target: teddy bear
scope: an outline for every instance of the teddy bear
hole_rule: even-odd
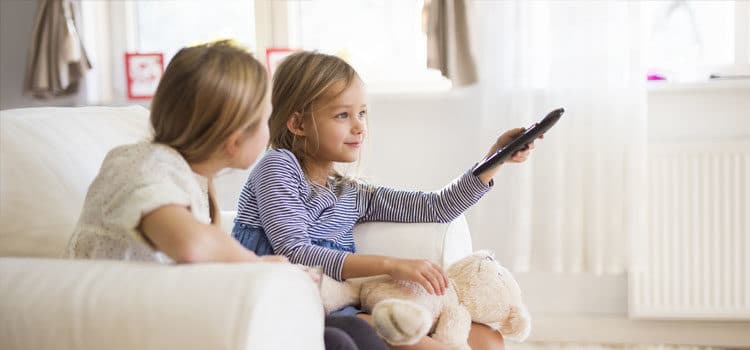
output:
[[[375,328],[384,340],[394,346],[414,344],[427,335],[453,349],[470,349],[467,340],[472,322],[485,324],[501,332],[506,339],[522,341],[530,334],[531,322],[529,312],[522,301],[520,288],[512,275],[487,251],[478,251],[452,264],[447,270],[450,285],[443,295],[431,295],[417,282],[393,280],[389,275],[355,279],[339,282],[325,276],[321,284],[321,295],[326,313],[351,305],[359,305],[363,311],[371,314]]]

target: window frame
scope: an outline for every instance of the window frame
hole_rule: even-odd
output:
[[[746,66],[750,65],[750,2],[735,0],[735,65]]]

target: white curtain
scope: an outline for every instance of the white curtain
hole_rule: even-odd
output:
[[[473,227],[475,245],[494,249],[502,262],[516,271],[619,273],[627,267],[630,236],[645,229],[646,147],[647,140],[645,74],[641,68],[639,7],[638,3],[619,1],[506,1],[473,1],[482,100],[481,139],[490,139],[500,131],[518,126],[529,126],[554,108],[565,107],[565,115],[537,146],[531,160],[521,165],[508,164],[499,172],[494,189],[473,214],[480,224]]]

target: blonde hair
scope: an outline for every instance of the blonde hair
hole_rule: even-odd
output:
[[[287,126],[288,121],[296,112],[301,118],[301,122],[309,119],[315,127],[313,113],[334,99],[359,78],[355,70],[346,62],[340,58],[335,56],[313,52],[302,51],[291,55],[284,59],[278,67],[273,77],[272,98],[273,110],[269,120],[269,128],[270,134],[269,147],[276,149],[288,149],[296,156],[304,171],[306,165],[306,161],[313,153],[306,137],[299,136],[291,132]],[[332,168],[331,174],[336,180],[351,181]]]
[[[173,57],[160,81],[151,106],[150,120],[154,131],[153,142],[167,145],[175,149],[190,163],[205,161],[221,149],[223,144],[232,133],[243,128],[249,133],[255,130],[262,120],[263,103],[267,96],[269,82],[265,68],[245,49],[228,40],[224,40],[183,48]],[[209,202],[212,221],[217,222],[218,210],[213,193],[209,190]]]

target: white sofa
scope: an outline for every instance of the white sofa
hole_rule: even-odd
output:
[[[113,261],[66,260],[59,259],[79,214],[86,191],[107,151],[117,145],[146,139],[149,135],[148,111],[140,106],[124,107],[32,108],[0,111],[0,349],[322,349],[323,312],[316,288],[303,273],[287,264],[224,264],[162,265]],[[355,238],[360,252],[427,259],[446,265],[470,253],[471,243],[466,221],[462,217],[450,224],[415,224],[369,223],[356,227]],[[243,182],[236,175],[218,178],[217,187],[240,190]],[[222,212],[225,229],[231,228],[233,212]]]

